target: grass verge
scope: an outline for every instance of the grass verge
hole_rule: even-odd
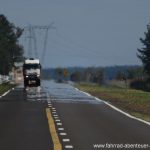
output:
[[[0,96],[7,91],[12,88],[15,87],[15,84],[5,83],[1,84],[0,85]]]
[[[109,102],[116,106],[124,111],[125,111],[132,115],[150,122],[150,92],[146,92],[138,90],[121,88],[110,86],[100,86],[95,84],[83,83],[79,83],[81,84],[77,84],[76,87],[83,91],[85,91],[91,94],[92,95],[97,97],[101,99]]]

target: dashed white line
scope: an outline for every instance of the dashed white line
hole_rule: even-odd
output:
[[[66,145],[65,148],[68,149],[73,149],[73,146],[71,145]]]
[[[56,125],[58,126],[62,126],[61,120],[59,118],[56,112],[56,109],[53,107],[52,106],[52,104],[48,103],[48,106],[51,107],[51,109],[53,116],[55,119]],[[73,146],[71,145],[65,145],[65,147],[64,145],[65,149],[73,149]],[[59,135],[61,136],[65,136],[68,134],[64,132],[60,132]],[[69,142],[70,142],[70,139],[62,139],[62,140],[64,143]],[[58,128],[58,131],[64,131],[64,128]]]
[[[56,119],[55,122],[60,122],[60,120],[58,119]]]
[[[58,128],[59,131],[63,131],[65,129],[63,128]]]
[[[61,123],[55,123],[60,126],[63,124]]]
[[[55,116],[54,117],[55,119],[59,119],[59,117]]]
[[[63,142],[70,142],[70,139],[62,139]]]
[[[66,133],[59,133],[60,135],[65,136],[68,134]]]
[[[52,114],[56,114],[56,112],[52,112]]]

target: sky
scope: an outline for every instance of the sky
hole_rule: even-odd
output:
[[[12,0],[14,1],[6,0],[0,0],[0,14],[4,14],[10,22],[14,23],[15,25],[23,28],[32,25],[36,25],[41,26],[50,25],[53,21],[54,25],[52,26],[56,28],[50,28],[48,32],[48,37],[44,59],[40,61],[42,61],[44,67],[56,67],[79,66],[103,66],[126,65],[141,65],[141,61],[137,57],[137,48],[141,48],[143,46],[138,38],[143,37],[146,30],[146,26],[150,23],[150,0]],[[36,29],[35,33],[37,44],[37,49],[40,60],[43,53],[43,49],[45,33],[45,30],[40,30]],[[29,46],[29,34],[26,30],[20,40],[20,43],[24,46],[25,50],[25,55],[28,56]],[[32,45],[32,54],[34,54],[34,50]]]

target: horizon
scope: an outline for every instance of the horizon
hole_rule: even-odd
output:
[[[77,1],[64,0],[63,2],[60,0],[55,1],[49,0],[51,1],[43,0],[45,1],[38,0],[26,1],[14,0],[12,3],[6,0],[1,2],[0,13],[5,15],[9,21],[13,23],[17,26],[24,27],[32,25],[49,25],[54,22],[53,27],[54,25],[55,29],[50,29],[49,31],[46,48],[46,52],[43,60],[41,60],[43,63],[43,67],[55,67],[59,66],[63,67],[68,66],[103,66],[126,65],[140,65],[143,63],[136,57],[137,49],[143,47],[139,39],[139,38],[143,37],[146,30],[146,26],[150,23],[150,16],[149,18],[150,10],[149,8],[150,4],[149,0],[140,1],[142,0],[121,0],[112,0],[114,1],[106,0],[97,0],[93,1],[87,0],[75,0]],[[39,56],[43,56],[43,44],[45,35],[44,31],[39,31],[36,31],[37,49]],[[20,40],[20,43],[24,46],[25,50],[25,55],[27,55],[29,50],[28,33],[26,32],[27,35],[23,35]]]

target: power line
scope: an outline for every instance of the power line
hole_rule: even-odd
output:
[[[42,55],[41,56],[41,62],[44,63],[44,59],[45,57],[47,44],[48,38],[48,33],[49,29],[56,29],[54,26],[54,22],[51,23],[51,24],[47,26],[31,25],[30,25],[26,27],[24,27],[24,31],[27,31],[29,35],[26,37],[29,39],[28,48],[28,57],[33,57],[33,53],[32,51],[34,51],[35,58],[36,57],[38,57],[37,44],[36,30],[42,30],[46,32],[44,32],[45,34],[44,39]],[[33,50],[32,43],[34,46],[34,50]]]
[[[79,49],[80,49],[85,51],[82,51],[83,52],[86,54],[92,55],[98,57],[99,53],[98,55],[98,51],[96,51],[93,49],[89,49],[89,48],[84,46],[80,44],[75,41],[71,40],[68,36],[67,38],[65,34],[65,36],[59,33],[57,29],[56,32],[56,36],[60,39],[67,43],[71,46],[72,44],[72,47],[75,47]],[[81,53],[81,50],[80,52]]]

